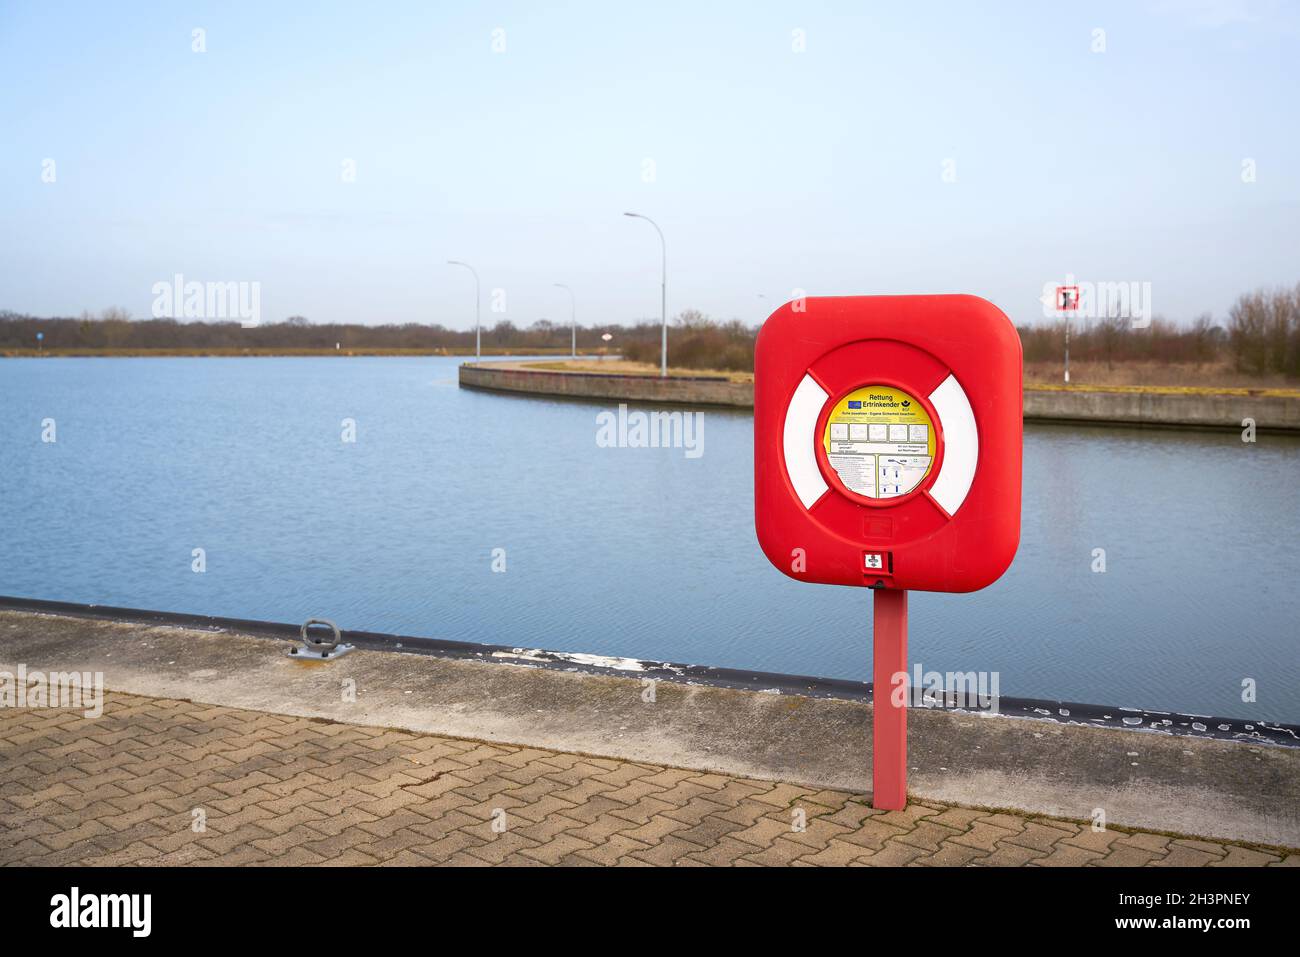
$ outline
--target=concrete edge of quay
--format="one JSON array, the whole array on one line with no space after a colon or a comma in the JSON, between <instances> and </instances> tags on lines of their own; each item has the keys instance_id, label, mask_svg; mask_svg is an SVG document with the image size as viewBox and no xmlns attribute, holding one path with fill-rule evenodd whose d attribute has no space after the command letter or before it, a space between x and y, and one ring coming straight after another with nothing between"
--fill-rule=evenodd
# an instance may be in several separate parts
<instances>
[{"instance_id":1,"label":"concrete edge of quay","mask_svg":"<svg viewBox=\"0 0 1300 957\"><path fill-rule=\"evenodd\" d=\"M736 382L720 377L674 375L669 377L611 374L583 371L565 371L528 368L524 363L485 362L481 363L464 363L459 366L458 379L460 386L485 390L561 398L631 402L661 403L692 406L717 406L751 410L753 404L753 385L749 382Z\"/></svg>"},{"instance_id":2,"label":"concrete edge of quay","mask_svg":"<svg viewBox=\"0 0 1300 957\"><path fill-rule=\"evenodd\" d=\"M477 657L406 649L371 650L365 645L331 663L290 659L287 636L156 621L17 610L0 608L0 670L103 672L106 690L371 726L398 728L470 740L541 748L862 793L870 792L870 702L860 698L808 695L785 689L745 689L686 678L656 681L653 703L644 700L645 677L634 660L562 655L543 662L534 650L486 651ZM1300 846L1300 748L1241 740L1094 726L1086 723L914 708L909 714L910 793L914 798L1087 821L1101 808L1109 825L1293 849ZM339 693L343 678L355 681L355 703ZM582 668L583 662L606 662L604 673Z\"/></svg>"},{"instance_id":3,"label":"concrete edge of quay","mask_svg":"<svg viewBox=\"0 0 1300 957\"><path fill-rule=\"evenodd\" d=\"M1256 395L1086 390L1024 388L1024 418L1029 421L1177 428L1241 430L1245 419L1253 420L1258 430L1300 433L1300 397L1280 395ZM535 369L518 362L484 362L459 365L458 380L461 387L556 398L753 409L753 382L734 382L721 377L667 377Z\"/></svg>"}]
</instances>

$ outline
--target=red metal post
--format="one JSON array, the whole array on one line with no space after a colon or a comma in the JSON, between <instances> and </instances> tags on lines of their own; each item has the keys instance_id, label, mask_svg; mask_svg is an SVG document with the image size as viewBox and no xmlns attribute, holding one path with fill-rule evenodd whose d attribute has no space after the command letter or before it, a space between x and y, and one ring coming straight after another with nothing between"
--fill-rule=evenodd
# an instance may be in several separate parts
<instances>
[{"instance_id":1,"label":"red metal post","mask_svg":"<svg viewBox=\"0 0 1300 957\"><path fill-rule=\"evenodd\" d=\"M907 760L906 718L906 683L900 692L894 680L896 674L907 675L907 590L873 589L873 785L872 806L878 809L903 810L906 804Z\"/></svg>"}]
</instances>

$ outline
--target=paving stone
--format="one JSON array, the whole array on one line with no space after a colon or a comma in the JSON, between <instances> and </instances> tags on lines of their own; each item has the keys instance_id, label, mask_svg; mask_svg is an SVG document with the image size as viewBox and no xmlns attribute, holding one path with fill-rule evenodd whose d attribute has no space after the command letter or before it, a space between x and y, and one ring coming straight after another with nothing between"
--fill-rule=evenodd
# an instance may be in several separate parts
<instances>
[{"instance_id":1,"label":"paving stone","mask_svg":"<svg viewBox=\"0 0 1300 957\"><path fill-rule=\"evenodd\" d=\"M865 820L873 816L873 810L858 800L848 800L840 807L820 817L831 823L838 824L855 831Z\"/></svg>"},{"instance_id":2,"label":"paving stone","mask_svg":"<svg viewBox=\"0 0 1300 957\"><path fill-rule=\"evenodd\" d=\"M1202 840L1181 838L1173 840L1172 845L1183 846L1209 853L1219 857L1226 855L1227 851L1227 845Z\"/></svg>"},{"instance_id":3,"label":"paving stone","mask_svg":"<svg viewBox=\"0 0 1300 957\"><path fill-rule=\"evenodd\" d=\"M568 817L588 823L593 822L603 817L610 817L612 811L626 809L627 805L608 798L603 795L598 795L563 812ZM629 827L634 826L633 822L618 818ZM675 820L682 820L679 816L673 815Z\"/></svg>"},{"instance_id":4,"label":"paving stone","mask_svg":"<svg viewBox=\"0 0 1300 957\"><path fill-rule=\"evenodd\" d=\"M730 779L724 786L715 790L707 796L708 799L725 807L736 807L747 802L751 805L757 807L755 803L749 801L754 795L764 793L771 785L767 782L750 781L738 779Z\"/></svg>"},{"instance_id":5,"label":"paving stone","mask_svg":"<svg viewBox=\"0 0 1300 957\"><path fill-rule=\"evenodd\" d=\"M470 855L480 864L497 865L519 853L526 848L539 846L537 842L516 832L508 831L499 834L493 833L490 839L480 844L467 848L466 853Z\"/></svg>"},{"instance_id":6,"label":"paving stone","mask_svg":"<svg viewBox=\"0 0 1300 957\"><path fill-rule=\"evenodd\" d=\"M0 782L0 865L528 866L1134 866L1299 866L1300 852L1125 830L1097 832L1073 822L915 800L903 811L875 811L864 795L616 760L109 692L103 717L93 724L61 710L0 709L0 741L6 750L5 776ZM196 807L208 812L205 832L191 830ZM794 810L803 810L805 829L793 831ZM505 832L492 830L498 811L505 811Z\"/></svg>"},{"instance_id":7,"label":"paving stone","mask_svg":"<svg viewBox=\"0 0 1300 957\"><path fill-rule=\"evenodd\" d=\"M141 864L159 857L162 853L156 848L142 841L138 841L127 846L105 854L94 853L82 859L81 863L85 865L115 867ZM34 859L31 863L44 863Z\"/></svg>"},{"instance_id":8,"label":"paving stone","mask_svg":"<svg viewBox=\"0 0 1300 957\"><path fill-rule=\"evenodd\" d=\"M670 866L688 854L698 851L700 846L670 835L660 839L647 849L633 852L627 856L657 866Z\"/></svg>"},{"instance_id":9,"label":"paving stone","mask_svg":"<svg viewBox=\"0 0 1300 957\"><path fill-rule=\"evenodd\" d=\"M666 788L657 785L648 783L643 779L638 779L623 787L605 792L605 796L613 800L618 800L630 805L638 802L646 797L662 793Z\"/></svg>"},{"instance_id":10,"label":"paving stone","mask_svg":"<svg viewBox=\"0 0 1300 957\"><path fill-rule=\"evenodd\" d=\"M1086 866L1101 859L1104 855L1075 846L1062 843L1056 845L1050 853L1033 861L1034 866ZM1046 848L1039 847L1031 849L1042 850Z\"/></svg>"},{"instance_id":11,"label":"paving stone","mask_svg":"<svg viewBox=\"0 0 1300 957\"><path fill-rule=\"evenodd\" d=\"M765 816L757 821L752 826L733 832L731 836L738 840L761 847L769 847L773 841L779 838L790 836L792 832L790 823L777 820Z\"/></svg>"},{"instance_id":12,"label":"paving stone","mask_svg":"<svg viewBox=\"0 0 1300 957\"><path fill-rule=\"evenodd\" d=\"M861 846L838 840L832 839L818 851L798 859L802 862L820 866L847 866L868 855L869 851Z\"/></svg>"},{"instance_id":13,"label":"paving stone","mask_svg":"<svg viewBox=\"0 0 1300 957\"><path fill-rule=\"evenodd\" d=\"M1277 862L1281 859L1280 855L1272 854L1237 846L1228 846L1225 858L1208 865L1217 867L1221 866L1236 867L1261 866Z\"/></svg>"},{"instance_id":14,"label":"paving stone","mask_svg":"<svg viewBox=\"0 0 1300 957\"><path fill-rule=\"evenodd\" d=\"M1108 853L1116 842L1122 840L1126 835L1122 832L1109 830L1095 831L1090 827L1086 827L1077 834L1065 837L1064 843L1090 850L1104 853Z\"/></svg>"},{"instance_id":15,"label":"paving stone","mask_svg":"<svg viewBox=\"0 0 1300 957\"><path fill-rule=\"evenodd\" d=\"M917 863L923 866L967 866L978 860L987 856L989 852L950 841L944 841L937 852L932 855L918 859Z\"/></svg>"},{"instance_id":16,"label":"paving stone","mask_svg":"<svg viewBox=\"0 0 1300 957\"><path fill-rule=\"evenodd\" d=\"M975 820L967 831L952 836L949 840L955 843L986 851L991 851L1000 846L1002 841L1018 832L1012 831L990 824L983 820Z\"/></svg>"},{"instance_id":17,"label":"paving stone","mask_svg":"<svg viewBox=\"0 0 1300 957\"><path fill-rule=\"evenodd\" d=\"M609 814L605 814L595 818L579 828L570 829L568 832L581 839L597 845L601 844L616 834L625 833L639 827L634 822Z\"/></svg>"},{"instance_id":18,"label":"paving stone","mask_svg":"<svg viewBox=\"0 0 1300 957\"><path fill-rule=\"evenodd\" d=\"M1117 845L1130 846L1155 852L1160 855L1166 854L1172 839L1169 835L1163 835L1137 832L1137 833L1121 833L1116 841Z\"/></svg>"},{"instance_id":19,"label":"paving stone","mask_svg":"<svg viewBox=\"0 0 1300 957\"><path fill-rule=\"evenodd\" d=\"M699 823L686 829L677 831L676 836L704 847L709 847L725 836L733 834L742 827L736 823L716 816L706 816L701 819Z\"/></svg>"},{"instance_id":20,"label":"paving stone","mask_svg":"<svg viewBox=\"0 0 1300 957\"><path fill-rule=\"evenodd\" d=\"M209 832L193 834L194 842L220 856L228 854L244 846L274 838L276 834L254 824L250 823L226 833L218 834Z\"/></svg>"},{"instance_id":21,"label":"paving stone","mask_svg":"<svg viewBox=\"0 0 1300 957\"><path fill-rule=\"evenodd\" d=\"M861 858L867 865L875 867L904 866L912 864L927 853L925 849L895 841L890 841L881 848Z\"/></svg>"},{"instance_id":22,"label":"paving stone","mask_svg":"<svg viewBox=\"0 0 1300 957\"><path fill-rule=\"evenodd\" d=\"M372 820L359 822L357 826L360 830L366 831L379 838L386 838L398 830L414 826L426 825L430 823L429 818L405 807L390 814L379 816Z\"/></svg>"},{"instance_id":23,"label":"paving stone","mask_svg":"<svg viewBox=\"0 0 1300 957\"><path fill-rule=\"evenodd\" d=\"M1007 830L1018 832L1022 830L1027 822L1026 818L1007 813L997 812L999 813L985 813L975 820Z\"/></svg>"},{"instance_id":24,"label":"paving stone","mask_svg":"<svg viewBox=\"0 0 1300 957\"><path fill-rule=\"evenodd\" d=\"M653 817L657 815L663 815L674 807L672 804L647 795L628 807L611 810L610 814L633 822L637 824L645 824Z\"/></svg>"},{"instance_id":25,"label":"paving stone","mask_svg":"<svg viewBox=\"0 0 1300 957\"><path fill-rule=\"evenodd\" d=\"M704 774L696 773L686 780L688 780L706 787L712 790L718 790L722 788L731 780L724 775L705 773Z\"/></svg>"},{"instance_id":26,"label":"paving stone","mask_svg":"<svg viewBox=\"0 0 1300 957\"><path fill-rule=\"evenodd\" d=\"M746 842L738 841L729 836L724 836L710 847L690 853L686 857L713 866L733 866L741 864L744 856L754 852L754 846ZM744 862L749 866L758 866L753 862Z\"/></svg>"},{"instance_id":27,"label":"paving stone","mask_svg":"<svg viewBox=\"0 0 1300 957\"><path fill-rule=\"evenodd\" d=\"M961 830L936 823L931 819L919 821L916 826L899 836L898 841L919 847L932 852L937 852L942 843L962 834Z\"/></svg>"},{"instance_id":28,"label":"paving stone","mask_svg":"<svg viewBox=\"0 0 1300 957\"><path fill-rule=\"evenodd\" d=\"M619 834L613 834L605 841L590 848L574 852L573 857L593 864L616 865L623 858L637 851L647 850L650 846ZM569 832L576 837L583 840L581 832Z\"/></svg>"},{"instance_id":29,"label":"paving stone","mask_svg":"<svg viewBox=\"0 0 1300 957\"><path fill-rule=\"evenodd\" d=\"M1003 843L999 843L992 852L986 856L978 858L972 861L972 866L1009 867L1021 867L1048 855L1045 852L1018 845ZM953 843L958 842L955 838Z\"/></svg>"},{"instance_id":30,"label":"paving stone","mask_svg":"<svg viewBox=\"0 0 1300 957\"><path fill-rule=\"evenodd\" d=\"M449 811L435 820L426 819L410 825L411 830L433 840L441 839L456 830L465 830L490 838L496 833L492 829L491 822L482 820L457 809ZM504 822L507 829L518 829L522 822L507 817Z\"/></svg>"},{"instance_id":31,"label":"paving stone","mask_svg":"<svg viewBox=\"0 0 1300 957\"><path fill-rule=\"evenodd\" d=\"M753 799L767 804L771 804L777 807L784 808L792 806L800 798L806 798L809 793L809 789L795 785L783 783L779 783L771 786L766 790L753 795Z\"/></svg>"},{"instance_id":32,"label":"paving stone","mask_svg":"<svg viewBox=\"0 0 1300 957\"><path fill-rule=\"evenodd\" d=\"M1189 847L1171 843L1168 852L1164 857L1152 862L1152 866L1177 867L1203 867L1223 859L1222 855L1212 854Z\"/></svg>"},{"instance_id":33,"label":"paving stone","mask_svg":"<svg viewBox=\"0 0 1300 957\"><path fill-rule=\"evenodd\" d=\"M687 825L695 825L707 818L725 810L726 806L715 802L712 798L712 791L690 799L684 803L662 813Z\"/></svg>"},{"instance_id":34,"label":"paving stone","mask_svg":"<svg viewBox=\"0 0 1300 957\"><path fill-rule=\"evenodd\" d=\"M592 798L608 792L618 790L617 786L604 783L599 777L590 777L576 785L558 790L554 792L554 797L578 806L584 804Z\"/></svg>"},{"instance_id":35,"label":"paving stone","mask_svg":"<svg viewBox=\"0 0 1300 957\"><path fill-rule=\"evenodd\" d=\"M664 791L653 796L657 799L679 807L692 799L701 796L712 795L716 790L683 778Z\"/></svg>"},{"instance_id":36,"label":"paving stone","mask_svg":"<svg viewBox=\"0 0 1300 957\"><path fill-rule=\"evenodd\" d=\"M560 833L540 846L521 850L519 856L530 858L545 864L557 864L560 859L568 854L593 847L590 843L566 833Z\"/></svg>"},{"instance_id":37,"label":"paving stone","mask_svg":"<svg viewBox=\"0 0 1300 957\"><path fill-rule=\"evenodd\" d=\"M745 860L765 866L788 866L798 859L812 853L810 847L788 839L785 835L774 839L769 845L760 850L756 850L744 856Z\"/></svg>"},{"instance_id":38,"label":"paving stone","mask_svg":"<svg viewBox=\"0 0 1300 957\"><path fill-rule=\"evenodd\" d=\"M546 795L540 799L514 808L511 814L533 823L541 822L553 815L559 814L563 815L578 806L569 802L561 800L551 795Z\"/></svg>"},{"instance_id":39,"label":"paving stone","mask_svg":"<svg viewBox=\"0 0 1300 957\"><path fill-rule=\"evenodd\" d=\"M1116 843L1104 857L1095 862L1097 866L1108 867L1139 867L1148 865L1164 856L1164 852L1157 852Z\"/></svg>"},{"instance_id":40,"label":"paving stone","mask_svg":"<svg viewBox=\"0 0 1300 957\"><path fill-rule=\"evenodd\" d=\"M1029 822L1021 832L1007 837L1006 841L1039 850L1050 850L1067 837L1076 836L1081 832L1076 826L1049 826L1036 822Z\"/></svg>"},{"instance_id":41,"label":"paving stone","mask_svg":"<svg viewBox=\"0 0 1300 957\"><path fill-rule=\"evenodd\" d=\"M351 846L336 857L331 858L327 856L320 866L343 867L373 866L379 863L378 859L367 854Z\"/></svg>"},{"instance_id":42,"label":"paving stone","mask_svg":"<svg viewBox=\"0 0 1300 957\"><path fill-rule=\"evenodd\" d=\"M584 823L557 813L548 816L538 822L532 823L525 822L522 826L515 826L509 828L539 844L545 844L564 832L581 831Z\"/></svg>"},{"instance_id":43,"label":"paving stone","mask_svg":"<svg viewBox=\"0 0 1300 957\"><path fill-rule=\"evenodd\" d=\"M660 768L654 770L651 774L638 779L642 782L667 790L696 775L698 772L692 770L676 768Z\"/></svg>"},{"instance_id":44,"label":"paving stone","mask_svg":"<svg viewBox=\"0 0 1300 957\"><path fill-rule=\"evenodd\" d=\"M906 808L902 810L881 811L874 815L872 819L881 823L901 828L909 831L925 818L940 814L945 809L913 800L910 800Z\"/></svg>"},{"instance_id":45,"label":"paving stone","mask_svg":"<svg viewBox=\"0 0 1300 957\"><path fill-rule=\"evenodd\" d=\"M825 789L809 793L800 801L825 809L825 813L829 814L840 809L852 801L861 801L861 796L851 792L834 789Z\"/></svg>"},{"instance_id":46,"label":"paving stone","mask_svg":"<svg viewBox=\"0 0 1300 957\"><path fill-rule=\"evenodd\" d=\"M847 831L840 835L839 839L846 842L857 844L868 850L878 850L888 843L897 842L900 837L908 832L902 828L883 823L879 817L872 817L863 821L856 830Z\"/></svg>"},{"instance_id":47,"label":"paving stone","mask_svg":"<svg viewBox=\"0 0 1300 957\"><path fill-rule=\"evenodd\" d=\"M717 812L717 816L725 820L732 821L746 828L751 827L771 813L772 809L771 805L749 800L745 800L730 807L726 807ZM666 810L662 812L671 815L670 811Z\"/></svg>"}]
</instances>

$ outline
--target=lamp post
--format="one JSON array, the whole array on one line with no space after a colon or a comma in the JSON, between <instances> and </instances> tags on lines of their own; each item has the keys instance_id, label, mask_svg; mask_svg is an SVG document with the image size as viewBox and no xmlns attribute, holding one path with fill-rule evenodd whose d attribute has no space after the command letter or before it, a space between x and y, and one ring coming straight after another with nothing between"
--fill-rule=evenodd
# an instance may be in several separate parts
<instances>
[{"instance_id":1,"label":"lamp post","mask_svg":"<svg viewBox=\"0 0 1300 957\"><path fill-rule=\"evenodd\" d=\"M465 262L450 260L446 264L460 266L468 269L473 275L475 280L476 298L476 350L475 359L476 363L481 362L481 330L480 307L480 287L478 274L474 268Z\"/></svg>"},{"instance_id":2,"label":"lamp post","mask_svg":"<svg viewBox=\"0 0 1300 957\"><path fill-rule=\"evenodd\" d=\"M653 220L646 216L632 212L625 212L624 216L643 219L651 224L656 230L661 241L662 257L661 304L662 337L661 342L661 377L667 377L667 336L666 313L666 243L661 229Z\"/></svg>"},{"instance_id":3,"label":"lamp post","mask_svg":"<svg viewBox=\"0 0 1300 957\"><path fill-rule=\"evenodd\" d=\"M1069 362L1069 351L1070 329L1068 314L1065 318L1064 341L1064 384L1068 385L1070 381Z\"/></svg>"},{"instance_id":4,"label":"lamp post","mask_svg":"<svg viewBox=\"0 0 1300 957\"><path fill-rule=\"evenodd\" d=\"M555 287L564 289L569 293L571 300L571 324L572 332L571 359L576 359L576 297L570 287L562 283L553 283Z\"/></svg>"}]
</instances>

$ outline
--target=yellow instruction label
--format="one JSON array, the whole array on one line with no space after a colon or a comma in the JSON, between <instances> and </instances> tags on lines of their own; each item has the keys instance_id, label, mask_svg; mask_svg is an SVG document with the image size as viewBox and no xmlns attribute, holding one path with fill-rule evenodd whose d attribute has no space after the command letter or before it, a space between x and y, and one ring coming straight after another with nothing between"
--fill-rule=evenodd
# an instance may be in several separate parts
<instances>
[{"instance_id":1,"label":"yellow instruction label","mask_svg":"<svg viewBox=\"0 0 1300 957\"><path fill-rule=\"evenodd\" d=\"M887 386L863 386L841 399L832 410L827 422L823 441L828 460L844 485L853 492L871 498L889 498L907 494L921 483L932 467L936 446L934 426L923 406L909 393Z\"/></svg>"}]
</instances>

